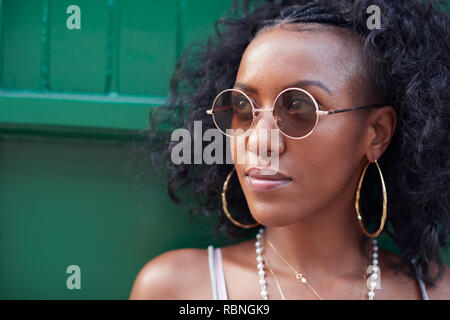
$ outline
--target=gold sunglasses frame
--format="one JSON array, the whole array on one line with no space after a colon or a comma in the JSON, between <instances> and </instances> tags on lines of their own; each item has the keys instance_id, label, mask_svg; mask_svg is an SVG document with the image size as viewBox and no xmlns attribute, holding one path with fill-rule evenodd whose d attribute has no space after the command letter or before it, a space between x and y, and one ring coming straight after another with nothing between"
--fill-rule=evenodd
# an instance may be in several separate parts
<instances>
[{"instance_id":1,"label":"gold sunglasses frame","mask_svg":"<svg viewBox=\"0 0 450 320\"><path fill-rule=\"evenodd\" d=\"M211 109L206 110L206 113L212 116L213 121L217 128L225 135L229 137L240 137L248 135L253 128L257 120L257 116L256 113L265 112L271 111L278 130L284 135L289 138L298 140L303 139L307 137L313 132L317 125L319 121L320 116L329 115L339 113L364 109L369 108L378 108L386 106L386 104L374 104L352 108L340 109L329 110L327 111L319 110L318 103L310 93L302 88L291 87L283 90L278 94L273 103L272 108L268 109L255 108L253 101L247 94L242 91L238 89L226 89L220 92L215 98L212 105ZM313 102L316 110L316 120L314 125L312 129L306 135L299 137L294 137L287 134L282 130L278 127L277 122L273 113L275 107L274 107L279 97L285 92L292 89L301 91L309 96ZM228 91L236 91L245 96L249 100L252 107L252 113L253 117L251 126L241 135L230 135L222 131L219 126L218 126L214 116L214 106L216 102L220 95Z\"/></svg>"}]
</instances>

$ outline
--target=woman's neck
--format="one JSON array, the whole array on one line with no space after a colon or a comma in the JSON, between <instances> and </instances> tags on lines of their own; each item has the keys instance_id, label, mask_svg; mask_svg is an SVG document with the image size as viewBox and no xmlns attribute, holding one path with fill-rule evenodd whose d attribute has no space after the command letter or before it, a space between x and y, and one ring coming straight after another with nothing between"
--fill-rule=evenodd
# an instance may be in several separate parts
<instances>
[{"instance_id":1,"label":"woman's neck","mask_svg":"<svg viewBox=\"0 0 450 320\"><path fill-rule=\"evenodd\" d=\"M347 213L330 212L326 214L318 214L316 218L282 227L266 227L263 238L269 240L288 263L300 272L315 277L322 277L327 273L327 277L342 278L361 273L362 268L368 261L366 255L363 251L368 249L367 244L362 249L362 243L365 238L360 229L355 217ZM266 254L277 269L293 272L288 266L269 245L266 241L264 245Z\"/></svg>"}]
</instances>

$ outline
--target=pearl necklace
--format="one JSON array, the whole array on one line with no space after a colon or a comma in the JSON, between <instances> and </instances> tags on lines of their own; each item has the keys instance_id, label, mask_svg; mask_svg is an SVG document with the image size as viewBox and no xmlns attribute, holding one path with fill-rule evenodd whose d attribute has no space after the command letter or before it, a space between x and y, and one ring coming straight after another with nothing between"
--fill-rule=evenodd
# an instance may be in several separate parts
<instances>
[{"instance_id":1,"label":"pearl necklace","mask_svg":"<svg viewBox=\"0 0 450 320\"><path fill-rule=\"evenodd\" d=\"M369 289L369 291L367 295L369 300L373 300L375 294L374 289L381 289L381 284L380 269L378 265L378 250L377 239L371 239L372 249L372 264L368 266L366 272L370 274L366 282L366 284ZM261 295L264 300L268 300L268 294L266 284L264 267L264 261L262 256L263 248L261 241L262 235L264 231L264 228L260 228L256 236L256 254L257 266L259 278L259 283L261 287ZM302 277L302 283L306 283L306 279Z\"/></svg>"}]
</instances>

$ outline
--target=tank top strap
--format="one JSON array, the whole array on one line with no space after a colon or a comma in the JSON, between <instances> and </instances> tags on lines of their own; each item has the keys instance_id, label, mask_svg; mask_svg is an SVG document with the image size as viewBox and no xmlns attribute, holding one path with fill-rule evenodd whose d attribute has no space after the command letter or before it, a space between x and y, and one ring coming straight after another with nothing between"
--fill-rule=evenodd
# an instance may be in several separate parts
<instances>
[{"instance_id":1,"label":"tank top strap","mask_svg":"<svg viewBox=\"0 0 450 320\"><path fill-rule=\"evenodd\" d=\"M228 300L224 274L223 267L221 248L214 248L211 244L208 247L208 257L210 272L211 283L213 295L213 300Z\"/></svg>"},{"instance_id":2,"label":"tank top strap","mask_svg":"<svg viewBox=\"0 0 450 320\"><path fill-rule=\"evenodd\" d=\"M422 296L422 300L429 300L425 285L419 274L417 264L416 266L417 258L413 258L411 261L413 268L418 284Z\"/></svg>"},{"instance_id":3,"label":"tank top strap","mask_svg":"<svg viewBox=\"0 0 450 320\"><path fill-rule=\"evenodd\" d=\"M215 274L216 274L214 262L214 247L211 245L209 245L208 248L208 260L210 273L211 287L212 285L213 300L218 300L217 297L217 289L216 278Z\"/></svg>"}]
</instances>

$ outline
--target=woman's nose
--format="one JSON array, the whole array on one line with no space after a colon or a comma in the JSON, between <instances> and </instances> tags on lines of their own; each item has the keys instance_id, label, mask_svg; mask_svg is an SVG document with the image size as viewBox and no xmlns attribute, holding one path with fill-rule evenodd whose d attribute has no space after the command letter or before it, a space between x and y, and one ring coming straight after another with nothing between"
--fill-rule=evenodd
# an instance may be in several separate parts
<instances>
[{"instance_id":1,"label":"woman's nose","mask_svg":"<svg viewBox=\"0 0 450 320\"><path fill-rule=\"evenodd\" d=\"M268 109L258 109L255 117L255 121L247 143L248 143L247 147L250 152L261 158L271 157L273 153L280 154L284 151L284 142L274 120L272 110Z\"/></svg>"}]
</instances>

